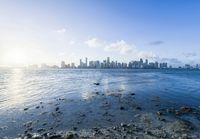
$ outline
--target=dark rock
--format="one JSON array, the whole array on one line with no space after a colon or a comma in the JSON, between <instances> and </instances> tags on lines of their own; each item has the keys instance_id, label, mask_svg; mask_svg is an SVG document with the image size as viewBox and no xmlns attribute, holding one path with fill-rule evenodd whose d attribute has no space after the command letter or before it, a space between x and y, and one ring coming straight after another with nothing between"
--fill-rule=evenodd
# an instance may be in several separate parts
<instances>
[{"instance_id":1,"label":"dark rock","mask_svg":"<svg viewBox=\"0 0 200 139\"><path fill-rule=\"evenodd\" d=\"M127 124L121 123L121 125L120 123L121 127L127 127Z\"/></svg>"},{"instance_id":2,"label":"dark rock","mask_svg":"<svg viewBox=\"0 0 200 139\"><path fill-rule=\"evenodd\" d=\"M66 132L65 139L75 139L79 137L78 134L70 132L68 132L67 134Z\"/></svg>"},{"instance_id":3,"label":"dark rock","mask_svg":"<svg viewBox=\"0 0 200 139\"><path fill-rule=\"evenodd\" d=\"M138 110L142 110L142 108L138 106L138 107L135 108Z\"/></svg>"},{"instance_id":4,"label":"dark rock","mask_svg":"<svg viewBox=\"0 0 200 139\"><path fill-rule=\"evenodd\" d=\"M135 93L131 93L132 96L136 94Z\"/></svg>"},{"instance_id":5,"label":"dark rock","mask_svg":"<svg viewBox=\"0 0 200 139\"><path fill-rule=\"evenodd\" d=\"M163 115L163 113L159 111L157 113L158 117L159 116Z\"/></svg>"},{"instance_id":6,"label":"dark rock","mask_svg":"<svg viewBox=\"0 0 200 139\"><path fill-rule=\"evenodd\" d=\"M53 135L49 136L49 139L58 139L62 138L62 136L58 134L57 135Z\"/></svg>"},{"instance_id":7,"label":"dark rock","mask_svg":"<svg viewBox=\"0 0 200 139\"><path fill-rule=\"evenodd\" d=\"M175 132L188 131L194 129L194 128L193 124L189 121L185 120L179 120L175 121L175 122L171 124L172 128Z\"/></svg>"},{"instance_id":8,"label":"dark rock","mask_svg":"<svg viewBox=\"0 0 200 139\"><path fill-rule=\"evenodd\" d=\"M36 109L39 109L40 107L41 106L36 106Z\"/></svg>"},{"instance_id":9,"label":"dark rock","mask_svg":"<svg viewBox=\"0 0 200 139\"><path fill-rule=\"evenodd\" d=\"M121 105L120 110L124 110L126 109L122 106Z\"/></svg>"},{"instance_id":10,"label":"dark rock","mask_svg":"<svg viewBox=\"0 0 200 139\"><path fill-rule=\"evenodd\" d=\"M59 107L55 107L57 108L54 110L58 111L59 109Z\"/></svg>"},{"instance_id":11,"label":"dark rock","mask_svg":"<svg viewBox=\"0 0 200 139\"><path fill-rule=\"evenodd\" d=\"M192 112L193 109L189 107L181 107L180 110L181 113L187 113Z\"/></svg>"},{"instance_id":12,"label":"dark rock","mask_svg":"<svg viewBox=\"0 0 200 139\"><path fill-rule=\"evenodd\" d=\"M38 132L44 132L46 130L42 128L41 128L36 131Z\"/></svg>"},{"instance_id":13,"label":"dark rock","mask_svg":"<svg viewBox=\"0 0 200 139\"><path fill-rule=\"evenodd\" d=\"M73 127L73 130L76 131L77 129L77 127Z\"/></svg>"},{"instance_id":14,"label":"dark rock","mask_svg":"<svg viewBox=\"0 0 200 139\"><path fill-rule=\"evenodd\" d=\"M24 111L26 111L30 108L24 108Z\"/></svg>"},{"instance_id":15,"label":"dark rock","mask_svg":"<svg viewBox=\"0 0 200 139\"><path fill-rule=\"evenodd\" d=\"M100 83L94 83L94 85L100 85Z\"/></svg>"}]
</instances>

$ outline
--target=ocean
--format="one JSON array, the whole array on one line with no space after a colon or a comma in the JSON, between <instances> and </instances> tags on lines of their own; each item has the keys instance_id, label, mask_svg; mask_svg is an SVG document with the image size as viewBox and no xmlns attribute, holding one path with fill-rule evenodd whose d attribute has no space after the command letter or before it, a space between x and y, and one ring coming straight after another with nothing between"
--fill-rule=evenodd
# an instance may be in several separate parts
<instances>
[{"instance_id":1,"label":"ocean","mask_svg":"<svg viewBox=\"0 0 200 139\"><path fill-rule=\"evenodd\" d=\"M26 132L25 123L32 121L32 132L37 132L38 129L44 129L47 131L60 131L72 129L75 127L79 129L85 129L95 127L104 127L113 125L131 120L134 115L129 112L121 112L119 108L121 106L120 101L124 100L125 103L131 103L125 106L130 110L129 105L136 105L141 108L146 112L152 113L164 108L177 108L183 106L192 107L196 107L200 106L200 70L168 69L157 69L153 70L149 69L49 69L45 70L39 69L35 70L25 69L0 69L0 137L7 136L17 136ZM107 117L102 116L106 111L111 113L114 118L110 118L110 123ZM109 102L110 107L103 108L107 104L104 105L105 100ZM133 98L127 95L130 94L134 94ZM115 96L120 93L120 98ZM98 85L94 83L100 83Z\"/></svg>"}]
</instances>

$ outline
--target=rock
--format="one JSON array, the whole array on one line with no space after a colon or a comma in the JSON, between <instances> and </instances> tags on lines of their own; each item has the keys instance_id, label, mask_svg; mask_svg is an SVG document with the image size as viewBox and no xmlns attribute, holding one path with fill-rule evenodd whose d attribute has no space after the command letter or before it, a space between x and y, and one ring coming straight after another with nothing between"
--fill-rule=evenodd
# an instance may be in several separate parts
<instances>
[{"instance_id":1,"label":"rock","mask_svg":"<svg viewBox=\"0 0 200 139\"><path fill-rule=\"evenodd\" d=\"M187 113L192 112L193 109L189 107L181 107L180 110L181 113Z\"/></svg>"},{"instance_id":2,"label":"rock","mask_svg":"<svg viewBox=\"0 0 200 139\"><path fill-rule=\"evenodd\" d=\"M41 124L44 126L48 124L46 123Z\"/></svg>"},{"instance_id":3,"label":"rock","mask_svg":"<svg viewBox=\"0 0 200 139\"><path fill-rule=\"evenodd\" d=\"M28 128L30 128L32 125L32 121L29 121L23 124L23 125Z\"/></svg>"},{"instance_id":4,"label":"rock","mask_svg":"<svg viewBox=\"0 0 200 139\"><path fill-rule=\"evenodd\" d=\"M54 110L58 111L59 109L59 107L55 107L57 108Z\"/></svg>"},{"instance_id":5,"label":"rock","mask_svg":"<svg viewBox=\"0 0 200 139\"><path fill-rule=\"evenodd\" d=\"M36 106L36 109L39 109L40 107L41 106Z\"/></svg>"},{"instance_id":6,"label":"rock","mask_svg":"<svg viewBox=\"0 0 200 139\"><path fill-rule=\"evenodd\" d=\"M142 108L138 106L135 108L138 110L142 110Z\"/></svg>"},{"instance_id":7,"label":"rock","mask_svg":"<svg viewBox=\"0 0 200 139\"><path fill-rule=\"evenodd\" d=\"M132 96L136 94L135 93L131 93Z\"/></svg>"},{"instance_id":8,"label":"rock","mask_svg":"<svg viewBox=\"0 0 200 139\"><path fill-rule=\"evenodd\" d=\"M100 83L94 83L94 85L100 85Z\"/></svg>"},{"instance_id":9,"label":"rock","mask_svg":"<svg viewBox=\"0 0 200 139\"><path fill-rule=\"evenodd\" d=\"M187 135L188 134L184 134L180 137L178 138L180 139L189 139Z\"/></svg>"},{"instance_id":10,"label":"rock","mask_svg":"<svg viewBox=\"0 0 200 139\"><path fill-rule=\"evenodd\" d=\"M163 113L159 111L157 113L158 117L159 116L163 115Z\"/></svg>"},{"instance_id":11,"label":"rock","mask_svg":"<svg viewBox=\"0 0 200 139\"><path fill-rule=\"evenodd\" d=\"M120 127L127 127L127 125L123 123L119 124L122 126Z\"/></svg>"},{"instance_id":12,"label":"rock","mask_svg":"<svg viewBox=\"0 0 200 139\"><path fill-rule=\"evenodd\" d=\"M120 110L124 110L126 109L122 106L121 105Z\"/></svg>"},{"instance_id":13,"label":"rock","mask_svg":"<svg viewBox=\"0 0 200 139\"><path fill-rule=\"evenodd\" d=\"M76 131L77 129L77 127L73 127L73 130Z\"/></svg>"},{"instance_id":14,"label":"rock","mask_svg":"<svg viewBox=\"0 0 200 139\"><path fill-rule=\"evenodd\" d=\"M36 131L38 132L44 132L46 130L42 128L41 128Z\"/></svg>"},{"instance_id":15,"label":"rock","mask_svg":"<svg viewBox=\"0 0 200 139\"><path fill-rule=\"evenodd\" d=\"M95 92L96 95L99 95L99 92Z\"/></svg>"},{"instance_id":16,"label":"rock","mask_svg":"<svg viewBox=\"0 0 200 139\"><path fill-rule=\"evenodd\" d=\"M175 122L171 124L172 128L175 132L188 131L194 129L193 125L190 121L184 120L179 120L175 121Z\"/></svg>"},{"instance_id":17,"label":"rock","mask_svg":"<svg viewBox=\"0 0 200 139\"><path fill-rule=\"evenodd\" d=\"M24 108L24 111L26 111L30 108Z\"/></svg>"},{"instance_id":18,"label":"rock","mask_svg":"<svg viewBox=\"0 0 200 139\"><path fill-rule=\"evenodd\" d=\"M49 139L58 139L62 138L62 136L58 134L54 135L49 136Z\"/></svg>"},{"instance_id":19,"label":"rock","mask_svg":"<svg viewBox=\"0 0 200 139\"><path fill-rule=\"evenodd\" d=\"M67 134L63 137L66 139L75 139L79 137L78 134L70 132L66 133Z\"/></svg>"}]
</instances>

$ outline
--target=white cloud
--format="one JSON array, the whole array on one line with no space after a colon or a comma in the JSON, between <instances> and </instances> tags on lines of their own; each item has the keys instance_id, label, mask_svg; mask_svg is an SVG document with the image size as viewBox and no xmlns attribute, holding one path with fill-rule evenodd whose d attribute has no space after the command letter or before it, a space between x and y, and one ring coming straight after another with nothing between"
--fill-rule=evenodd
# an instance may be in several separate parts
<instances>
[{"instance_id":1,"label":"white cloud","mask_svg":"<svg viewBox=\"0 0 200 139\"><path fill-rule=\"evenodd\" d=\"M113 42L109 42L111 43L104 41L100 40L96 38L92 38L92 39L85 41L85 42L88 46L93 48L100 47L106 52L116 52L123 55L128 55L132 57L133 58L141 58L154 59L158 56L157 55L150 51L144 51L139 49L134 45L132 43L132 45L128 43L124 40L120 40Z\"/></svg>"},{"instance_id":2,"label":"white cloud","mask_svg":"<svg viewBox=\"0 0 200 139\"><path fill-rule=\"evenodd\" d=\"M124 40L119 40L121 41L117 41L108 45L105 47L104 48L105 51L115 51L120 53L121 54L131 53L132 51L132 47L125 42Z\"/></svg>"},{"instance_id":3,"label":"white cloud","mask_svg":"<svg viewBox=\"0 0 200 139\"><path fill-rule=\"evenodd\" d=\"M66 29L64 28L62 28L56 31L58 33L65 33L66 31Z\"/></svg>"},{"instance_id":4,"label":"white cloud","mask_svg":"<svg viewBox=\"0 0 200 139\"><path fill-rule=\"evenodd\" d=\"M89 47L94 48L99 47L104 45L104 42L101 41L96 38L92 38L90 39L86 41L85 40L85 45L86 43Z\"/></svg>"}]
</instances>

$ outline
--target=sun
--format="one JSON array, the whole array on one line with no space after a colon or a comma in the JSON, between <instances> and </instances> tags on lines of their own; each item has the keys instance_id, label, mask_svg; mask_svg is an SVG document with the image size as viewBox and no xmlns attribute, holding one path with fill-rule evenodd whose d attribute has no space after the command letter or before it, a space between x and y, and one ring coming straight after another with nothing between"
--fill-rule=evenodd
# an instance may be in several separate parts
<instances>
[{"instance_id":1,"label":"sun","mask_svg":"<svg viewBox=\"0 0 200 139\"><path fill-rule=\"evenodd\" d=\"M4 58L4 62L9 65L19 65L17 66L27 65L28 63L28 56L26 50L22 48L13 48L11 49L6 52L5 53Z\"/></svg>"}]
</instances>

